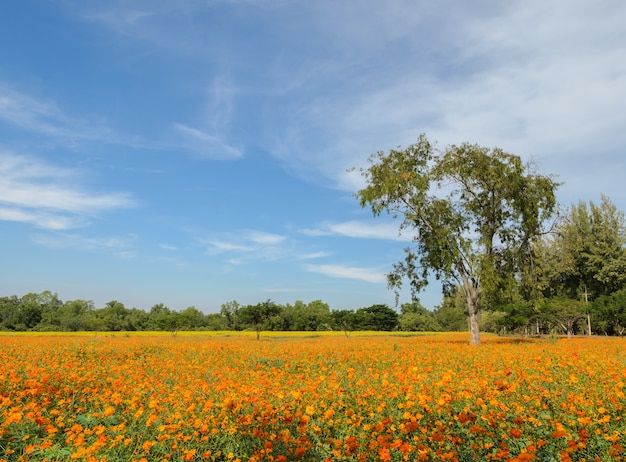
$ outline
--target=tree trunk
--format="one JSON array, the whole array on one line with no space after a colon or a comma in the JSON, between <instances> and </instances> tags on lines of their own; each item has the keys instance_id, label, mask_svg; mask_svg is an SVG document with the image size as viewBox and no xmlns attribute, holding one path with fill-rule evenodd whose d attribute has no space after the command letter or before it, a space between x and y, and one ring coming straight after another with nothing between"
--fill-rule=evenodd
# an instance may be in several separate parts
<instances>
[{"instance_id":1,"label":"tree trunk","mask_svg":"<svg viewBox=\"0 0 626 462\"><path fill-rule=\"evenodd\" d=\"M466 300L469 316L470 340L470 345L480 345L480 340L479 315L480 305L481 291L477 283L469 277L467 273L461 269L461 265L459 265L459 272L462 278L464 291L466 296Z\"/></svg>"},{"instance_id":2,"label":"tree trunk","mask_svg":"<svg viewBox=\"0 0 626 462\"><path fill-rule=\"evenodd\" d=\"M479 345L480 343L479 314L478 306L473 306L469 305L469 299L468 302L470 330L470 345Z\"/></svg>"}]
</instances>

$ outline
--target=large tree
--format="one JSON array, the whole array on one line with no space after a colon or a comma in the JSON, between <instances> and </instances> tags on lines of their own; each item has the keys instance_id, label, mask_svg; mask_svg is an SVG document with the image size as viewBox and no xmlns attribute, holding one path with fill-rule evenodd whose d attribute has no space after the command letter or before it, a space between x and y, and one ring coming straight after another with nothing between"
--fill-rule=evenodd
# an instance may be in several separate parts
<instances>
[{"instance_id":1,"label":"large tree","mask_svg":"<svg viewBox=\"0 0 626 462\"><path fill-rule=\"evenodd\" d=\"M556 203L554 194L557 184L552 177L538 175L517 156L505 152L498 148L490 149L466 143L459 146L451 146L442 151L435 149L425 136L421 134L416 143L404 149L398 148L387 153L380 151L369 158L370 167L361 170L367 185L356 194L362 207L369 206L376 217L385 211L403 219L399 230L412 232L414 245L405 249L405 259L397 264L388 276L389 287L400 289L404 278L409 278L414 297L426 285L430 274L443 281L445 287L461 286L464 292L470 319L470 344L480 344L479 313L484 304L494 299L512 279L514 273L530 254L532 241L542 232L542 223L553 214Z\"/></svg>"}]
</instances>

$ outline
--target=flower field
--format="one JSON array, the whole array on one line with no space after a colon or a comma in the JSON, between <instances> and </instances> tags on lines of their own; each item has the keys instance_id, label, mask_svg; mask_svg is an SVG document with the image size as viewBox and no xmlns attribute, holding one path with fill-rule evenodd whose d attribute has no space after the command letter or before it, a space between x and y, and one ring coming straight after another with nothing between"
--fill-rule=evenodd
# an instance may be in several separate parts
<instances>
[{"instance_id":1,"label":"flower field","mask_svg":"<svg viewBox=\"0 0 626 462\"><path fill-rule=\"evenodd\" d=\"M467 334L430 336L376 336L264 337L259 342L248 336L194 336L160 337L0 336L0 461L61 460L119 461L235 461L344 460L349 461L480 460L621 460L626 458L626 339L510 340L486 336L480 348L467 346Z\"/></svg>"}]
</instances>

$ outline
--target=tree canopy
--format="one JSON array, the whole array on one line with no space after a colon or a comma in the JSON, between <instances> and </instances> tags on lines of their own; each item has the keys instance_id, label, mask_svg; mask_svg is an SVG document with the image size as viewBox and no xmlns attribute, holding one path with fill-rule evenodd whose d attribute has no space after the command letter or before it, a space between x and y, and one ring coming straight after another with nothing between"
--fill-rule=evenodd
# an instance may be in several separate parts
<instances>
[{"instance_id":1,"label":"tree canopy","mask_svg":"<svg viewBox=\"0 0 626 462\"><path fill-rule=\"evenodd\" d=\"M367 185L356 194L362 208L368 206L376 217L386 211L396 218L401 217L400 231L413 233L413 246L405 248L405 258L395 265L388 277L390 287L399 289L407 277L413 294L417 294L427 283L430 275L442 280L445 288L462 287L467 303L470 320L470 344L480 344L478 313L484 305L500 296L507 284L511 284L515 271L524 265L531 253L531 244L542 231L542 225L553 213L556 205L555 192L558 185L552 177L538 175L517 156L496 148L490 149L466 143L438 151L422 133L416 143L404 149L398 148L387 153L380 151L369 158L369 168L361 170Z\"/></svg>"}]
</instances>

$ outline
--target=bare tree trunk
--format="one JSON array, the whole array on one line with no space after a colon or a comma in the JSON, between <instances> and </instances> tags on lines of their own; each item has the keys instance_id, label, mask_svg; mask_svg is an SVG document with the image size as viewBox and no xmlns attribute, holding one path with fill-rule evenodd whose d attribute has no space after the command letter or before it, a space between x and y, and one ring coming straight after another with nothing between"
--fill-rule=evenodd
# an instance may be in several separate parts
<instances>
[{"instance_id":1,"label":"bare tree trunk","mask_svg":"<svg viewBox=\"0 0 626 462\"><path fill-rule=\"evenodd\" d=\"M470 345L480 345L480 340L479 315L481 293L480 289L474 281L470 279L469 275L463 271L459 271L463 282L464 291L466 296L466 300L469 316L470 340Z\"/></svg>"},{"instance_id":2,"label":"bare tree trunk","mask_svg":"<svg viewBox=\"0 0 626 462\"><path fill-rule=\"evenodd\" d=\"M469 311L470 329L470 345L479 345L480 343L479 314L478 306L468 306Z\"/></svg>"}]
</instances>

